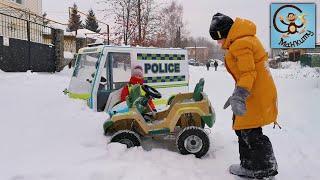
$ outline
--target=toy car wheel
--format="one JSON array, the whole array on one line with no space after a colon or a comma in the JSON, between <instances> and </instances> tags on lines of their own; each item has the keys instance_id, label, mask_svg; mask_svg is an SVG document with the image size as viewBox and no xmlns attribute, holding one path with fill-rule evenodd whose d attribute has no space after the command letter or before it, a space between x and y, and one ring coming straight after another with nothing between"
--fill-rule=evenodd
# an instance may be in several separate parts
<instances>
[{"instance_id":1,"label":"toy car wheel","mask_svg":"<svg viewBox=\"0 0 320 180\"><path fill-rule=\"evenodd\" d=\"M117 132L111 137L110 143L118 142L119 143L124 144L129 148L136 146L140 146L141 144L141 140L138 134L132 131L128 130L121 130Z\"/></svg>"},{"instance_id":2,"label":"toy car wheel","mask_svg":"<svg viewBox=\"0 0 320 180\"><path fill-rule=\"evenodd\" d=\"M202 128L191 126L187 127L180 132L176 141L176 143L177 147L181 154L185 155L188 154L194 154L197 158L201 158L203 156L208 152L210 144L209 139L209 138Z\"/></svg>"}]
</instances>

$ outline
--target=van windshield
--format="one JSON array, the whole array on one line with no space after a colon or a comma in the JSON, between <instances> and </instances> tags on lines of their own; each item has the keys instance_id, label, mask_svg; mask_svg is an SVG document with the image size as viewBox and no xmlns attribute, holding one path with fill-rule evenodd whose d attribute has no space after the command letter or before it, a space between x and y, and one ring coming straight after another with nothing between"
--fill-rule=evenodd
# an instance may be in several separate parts
<instances>
[{"instance_id":1,"label":"van windshield","mask_svg":"<svg viewBox=\"0 0 320 180\"><path fill-rule=\"evenodd\" d=\"M98 66L100 55L100 53L90 53L88 54L82 54L78 55L78 58L75 67L75 71L74 69L72 80L73 78L73 82L71 85L74 87L70 87L73 92L84 94L82 93L90 93L91 87L91 83L92 83L95 76L96 70Z\"/></svg>"},{"instance_id":2,"label":"van windshield","mask_svg":"<svg viewBox=\"0 0 320 180\"><path fill-rule=\"evenodd\" d=\"M98 62L100 55L100 53L91 53L89 54L80 54L78 57L77 63L75 69L73 76L77 76L76 77L85 75L86 76L91 75L91 73L95 73L96 69L97 64L98 66Z\"/></svg>"}]
</instances>

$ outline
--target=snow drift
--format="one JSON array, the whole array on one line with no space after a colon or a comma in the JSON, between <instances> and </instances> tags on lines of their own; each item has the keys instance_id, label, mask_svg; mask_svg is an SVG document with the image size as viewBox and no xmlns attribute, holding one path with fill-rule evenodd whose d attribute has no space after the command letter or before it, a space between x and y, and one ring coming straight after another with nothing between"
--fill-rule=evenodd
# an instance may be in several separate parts
<instances>
[{"instance_id":1,"label":"snow drift","mask_svg":"<svg viewBox=\"0 0 320 180\"><path fill-rule=\"evenodd\" d=\"M228 173L227 169L230 164L239 163L238 156L237 138L231 128L231 111L222 108L225 101L233 91L234 83L231 77L224 68L219 67L217 72L211 71L206 71L205 67L190 67L190 91L202 76L206 79L205 89L217 113L217 120L210 134L211 147L207 155L203 159L198 159L191 155L185 156L178 154L174 142L170 139L159 140L147 139L143 140L143 147L128 149L119 144L107 144L109 138L103 136L102 124L107 116L103 113L92 112L83 101L70 99L61 92L67 87L70 80L71 71L67 70L55 74L39 73L8 73L0 72L0 84L1 104L0 115L1 119L0 134L1 147L0 152L0 179L7 180L42 180L46 179L63 180L75 179L80 180L116 180L120 179L159 180L167 179L204 180L221 179L230 180L236 178ZM320 124L319 105L320 99L319 76L312 75L314 70L302 68L288 69L272 70L278 90L279 100L279 113L278 120L283 130L275 129L270 126L265 127L264 131L271 139L279 166L279 174L276 179L300 180L305 179L318 179L317 171L320 167L320 157L319 130Z\"/></svg>"}]
</instances>

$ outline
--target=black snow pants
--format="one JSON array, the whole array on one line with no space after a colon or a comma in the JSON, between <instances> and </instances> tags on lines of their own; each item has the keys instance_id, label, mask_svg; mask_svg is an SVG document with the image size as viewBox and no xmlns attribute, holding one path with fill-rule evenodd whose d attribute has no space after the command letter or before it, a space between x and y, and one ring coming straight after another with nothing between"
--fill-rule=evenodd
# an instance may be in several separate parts
<instances>
[{"instance_id":1,"label":"black snow pants","mask_svg":"<svg viewBox=\"0 0 320 180\"><path fill-rule=\"evenodd\" d=\"M235 131L238 137L241 166L247 169L262 173L263 176L273 175L277 174L277 162L275 158L273 150L272 145L268 137L262 133L262 129L260 126L259 128L240 130Z\"/></svg>"}]
</instances>

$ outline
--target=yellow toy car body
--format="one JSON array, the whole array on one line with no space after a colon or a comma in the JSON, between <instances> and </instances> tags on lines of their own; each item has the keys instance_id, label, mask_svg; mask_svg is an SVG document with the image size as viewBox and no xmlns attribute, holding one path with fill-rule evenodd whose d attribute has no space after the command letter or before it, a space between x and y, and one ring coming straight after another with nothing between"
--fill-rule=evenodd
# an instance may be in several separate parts
<instances>
[{"instance_id":1,"label":"yellow toy car body","mask_svg":"<svg viewBox=\"0 0 320 180\"><path fill-rule=\"evenodd\" d=\"M137 103L133 103L128 112L113 114L104 124L104 131L106 135L109 134L113 135L111 138L111 142L117 142L125 144L129 147L135 146L139 146L141 141L139 137L142 136L153 136L170 134L173 135L177 135L177 144L179 151L183 154L195 154L197 158L205 155L209 148L209 139L206 132L202 129L206 126L212 127L215 121L215 112L207 96L203 91L204 80L202 78L197 85L194 93L180 93L174 96L167 108L163 111L150 113L142 113L141 106ZM135 98L135 102L142 100L138 98ZM126 104L130 104L128 101L129 97Z\"/></svg>"}]
</instances>

